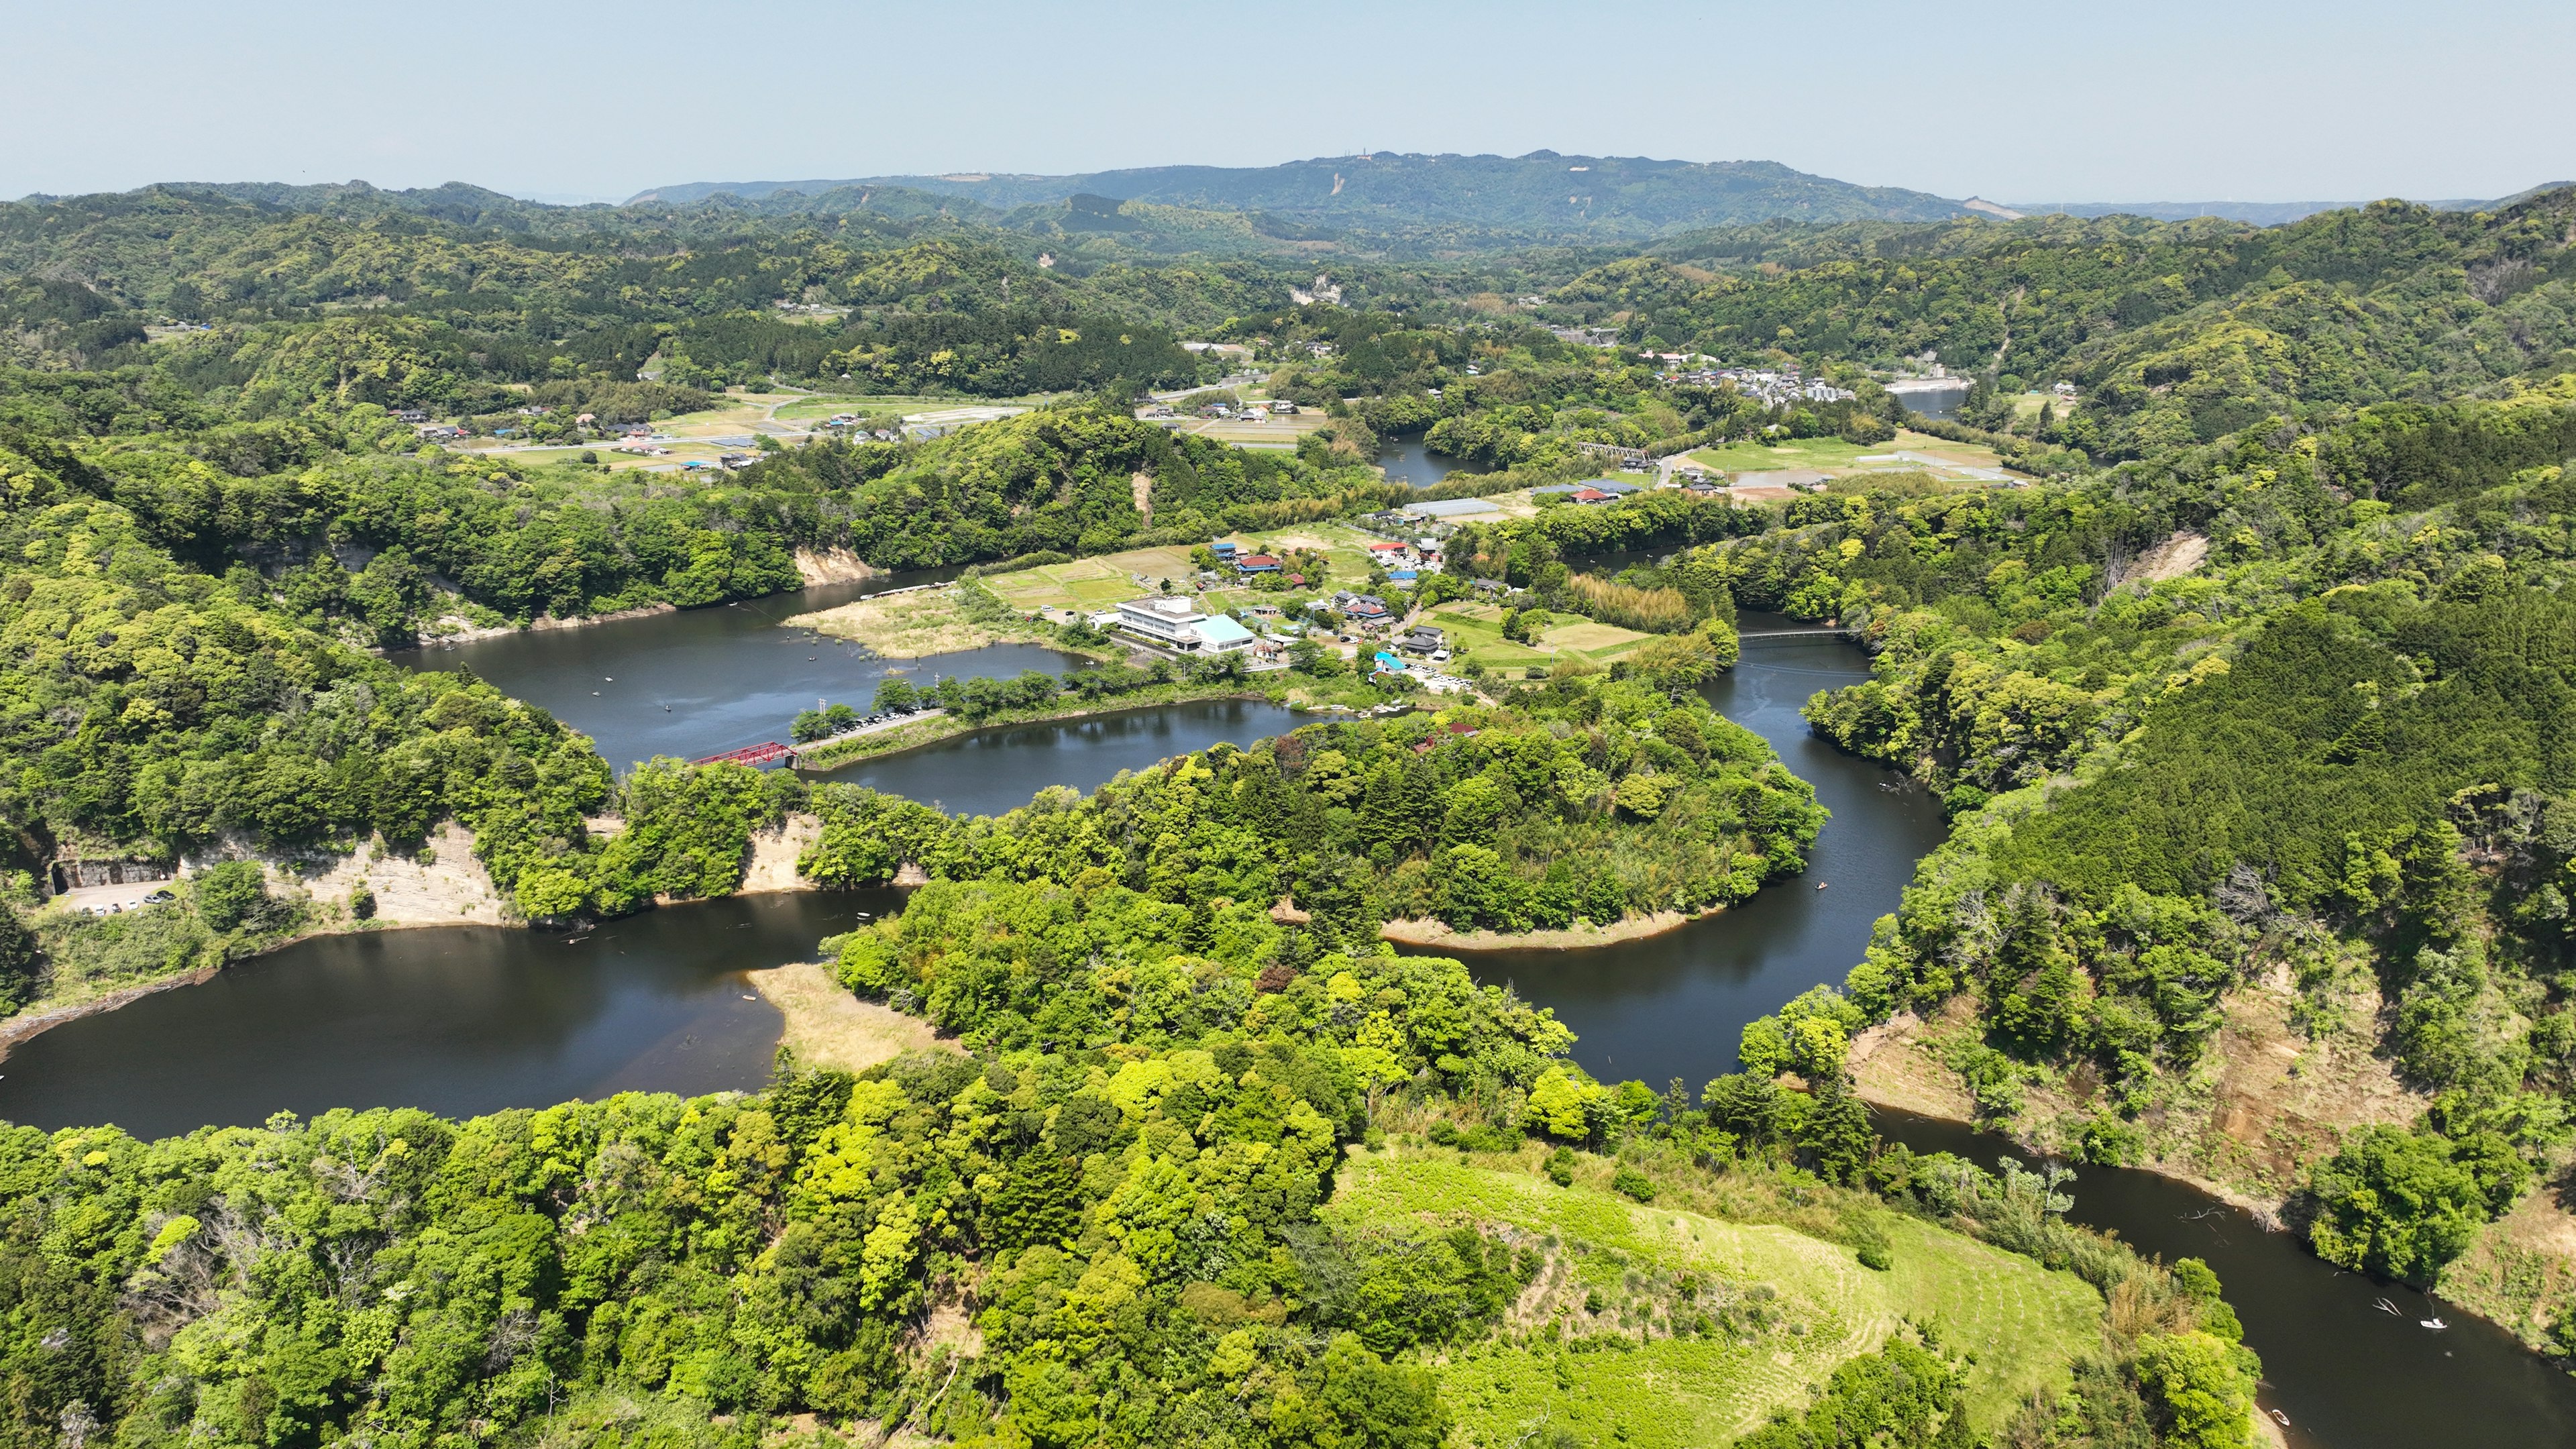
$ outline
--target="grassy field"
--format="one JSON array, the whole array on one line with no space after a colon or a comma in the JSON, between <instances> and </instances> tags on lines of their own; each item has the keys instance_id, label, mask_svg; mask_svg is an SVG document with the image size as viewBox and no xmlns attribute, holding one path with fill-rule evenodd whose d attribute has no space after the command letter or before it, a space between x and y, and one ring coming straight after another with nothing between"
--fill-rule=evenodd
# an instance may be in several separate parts
<instances>
[{"instance_id":1,"label":"grassy field","mask_svg":"<svg viewBox=\"0 0 2576 1449\"><path fill-rule=\"evenodd\" d=\"M1325 1213L1340 1230L1414 1230L1465 1223L1543 1244L1549 1263L1509 1313L1503 1334L1433 1360L1465 1444L1499 1448L1569 1430L1578 1442L1670 1449L1723 1443L1759 1425L1774 1408L1797 1405L1842 1362L1877 1349L1909 1319L1934 1325L1945 1344L1977 1354L1969 1388L1971 1421L1990 1432L2034 1388L2067 1382L2069 1360L2099 1345L2103 1299L2079 1279L1882 1209L1876 1219L1892 1245L1893 1270L1872 1272L1848 1248L1776 1224L1739 1222L1711 1213L1633 1203L1585 1177L1559 1189L1538 1172L1543 1150L1533 1145L1514 1157L1396 1146L1380 1153L1354 1149ZM1735 1327L1710 1336L1668 1335L1671 1322L1707 1312ZM1695 1295L1677 1280L1686 1273L1699 1284Z\"/></svg>"},{"instance_id":2,"label":"grassy field","mask_svg":"<svg viewBox=\"0 0 2576 1449\"><path fill-rule=\"evenodd\" d=\"M801 422L825 419L842 412L871 412L888 410L925 411L980 406L1033 405L1046 400L1046 395L1017 398L984 398L951 396L877 394L815 394L801 396L778 407L773 416L779 422Z\"/></svg>"},{"instance_id":3,"label":"grassy field","mask_svg":"<svg viewBox=\"0 0 2576 1449\"><path fill-rule=\"evenodd\" d=\"M2002 465L1992 450L1983 446L1955 443L1904 429L1892 442L1864 447L1836 438L1797 439L1773 447L1745 441L1691 453L1691 459L1729 473L1807 469L1833 474L1869 471L1874 468L1915 471L1925 466L1921 462L1895 459L1900 452L1956 469L1995 470Z\"/></svg>"},{"instance_id":4,"label":"grassy field","mask_svg":"<svg viewBox=\"0 0 2576 1449\"><path fill-rule=\"evenodd\" d=\"M1227 584L1199 594L1192 584L1197 571L1187 547L1169 546L1132 550L990 576L981 581L998 597L1016 609L1104 609L1124 600L1158 592L1161 579L1171 578L1176 592L1187 591L1206 600L1206 607L1222 609L1253 603L1299 600L1340 587L1354 587L1367 577L1367 536L1325 523L1227 537L1253 551L1318 550L1326 555L1331 570L1328 580L1309 578L1307 588L1286 595Z\"/></svg>"},{"instance_id":5,"label":"grassy field","mask_svg":"<svg viewBox=\"0 0 2576 1449\"><path fill-rule=\"evenodd\" d=\"M1180 430L1213 440L1244 446L1293 447L1299 438L1326 425L1330 419L1319 411L1302 411L1295 416L1255 422L1226 418L1206 420L1186 426Z\"/></svg>"},{"instance_id":6,"label":"grassy field","mask_svg":"<svg viewBox=\"0 0 2576 1449\"><path fill-rule=\"evenodd\" d=\"M882 657L907 659L974 649L1011 639L1036 636L988 626L969 619L949 590L927 590L922 592L865 598L827 610L795 616L785 621L790 628L809 628L828 635L857 641Z\"/></svg>"},{"instance_id":7,"label":"grassy field","mask_svg":"<svg viewBox=\"0 0 2576 1449\"><path fill-rule=\"evenodd\" d=\"M1499 606L1454 600L1433 610L1437 623L1447 631L1460 665L1471 659L1491 670L1518 672L1533 665L1550 666L1567 653L1579 653L1603 664L1628 652L1651 635L1570 615L1540 633L1535 647L1504 640L1501 633L1502 610Z\"/></svg>"}]
</instances>

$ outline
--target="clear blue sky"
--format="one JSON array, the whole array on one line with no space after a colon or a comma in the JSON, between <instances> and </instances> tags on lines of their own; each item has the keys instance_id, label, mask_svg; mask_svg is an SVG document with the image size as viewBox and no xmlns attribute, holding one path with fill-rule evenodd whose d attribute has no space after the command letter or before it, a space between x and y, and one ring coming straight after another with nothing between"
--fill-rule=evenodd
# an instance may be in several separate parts
<instances>
[{"instance_id":1,"label":"clear blue sky","mask_svg":"<svg viewBox=\"0 0 2576 1449\"><path fill-rule=\"evenodd\" d=\"M0 0L13 60L0 125L0 196L124 189L159 180L367 180L393 187L466 180L523 195L619 197L658 183L971 170L1058 172L1165 163L1258 164L1362 150L1640 154L1698 160L1769 159L1838 179L2005 200L2326 200L2492 196L2576 174L2566 77L2576 56L2576 5L2563 0L2138 4L1646 3L1008 3L418 3L294 0Z\"/></svg>"}]
</instances>

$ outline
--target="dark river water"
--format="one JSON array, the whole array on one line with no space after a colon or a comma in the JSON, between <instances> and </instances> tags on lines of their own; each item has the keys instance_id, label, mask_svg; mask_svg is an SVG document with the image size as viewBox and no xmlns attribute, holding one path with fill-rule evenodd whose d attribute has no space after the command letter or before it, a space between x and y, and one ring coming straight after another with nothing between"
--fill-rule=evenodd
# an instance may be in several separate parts
<instances>
[{"instance_id":1,"label":"dark river water","mask_svg":"<svg viewBox=\"0 0 2576 1449\"><path fill-rule=\"evenodd\" d=\"M1969 390L1969 384L1963 380L1954 387L1931 390L1910 390L1896 395L1909 411L1929 420L1955 420Z\"/></svg>"},{"instance_id":2,"label":"dark river water","mask_svg":"<svg viewBox=\"0 0 2576 1449\"><path fill-rule=\"evenodd\" d=\"M897 755L862 761L822 777L905 795L955 814L997 814L1027 803L1035 792L1055 784L1071 785L1088 792L1123 770L1139 769L1222 740L1242 745L1287 732L1315 719L1260 700L1200 702L1118 713L1062 723L1013 726L981 731Z\"/></svg>"},{"instance_id":3,"label":"dark river water","mask_svg":"<svg viewBox=\"0 0 2576 1449\"><path fill-rule=\"evenodd\" d=\"M1378 461L1384 470L1387 481L1422 488L1441 482L1454 471L1473 471L1463 460L1428 449L1421 434L1382 437Z\"/></svg>"},{"instance_id":4,"label":"dark river water","mask_svg":"<svg viewBox=\"0 0 2576 1449\"><path fill-rule=\"evenodd\" d=\"M110 1121L143 1138L176 1135L206 1124L257 1124L281 1109L310 1114L336 1106L406 1105L462 1116L636 1089L698 1093L755 1087L766 1078L782 1020L741 973L813 956L820 938L852 928L858 912L890 909L891 891L748 896L660 910L607 923L580 937L482 925L398 930L318 938L225 970L208 983L157 993L113 1012L75 1022L16 1046L0 1066L0 1117L48 1128Z\"/></svg>"},{"instance_id":5,"label":"dark river water","mask_svg":"<svg viewBox=\"0 0 2576 1449\"><path fill-rule=\"evenodd\" d=\"M1575 1056L1596 1075L1609 1080L1638 1079L1658 1089L1677 1076L1695 1091L1711 1077L1733 1069L1742 1025L1816 984L1837 985L1862 955L1876 917L1894 910L1916 860L1942 840L1946 828L1936 801L1877 766L1843 754L1811 735L1798 711L1811 694L1867 678L1866 656L1850 645L1821 636L1793 642L1747 644L1740 667L1708 687L1713 707L1770 741L1792 771L1813 784L1832 817L1818 838L1806 874L1763 891L1745 905L1656 937L1575 952L1545 951L1494 953L1469 959L1480 980L1509 984L1534 1003L1550 1007L1578 1034ZM1790 621L1747 612L1740 621L1744 634L1797 626Z\"/></svg>"},{"instance_id":6,"label":"dark river water","mask_svg":"<svg viewBox=\"0 0 2576 1449\"><path fill-rule=\"evenodd\" d=\"M865 713L881 680L893 675L924 685L941 677L1011 677L1029 668L1058 673L1081 662L1076 656L1038 646L1010 644L917 660L882 660L844 641L779 627L779 621L896 587L951 578L952 571L889 575L862 583L826 585L743 603L557 630L518 633L456 646L399 653L392 658L406 667L447 670L463 665L505 692L543 707L593 738L603 757L621 773L656 755L695 758L765 741L787 741L794 714L823 702L846 703Z\"/></svg>"},{"instance_id":7,"label":"dark river water","mask_svg":"<svg viewBox=\"0 0 2576 1449\"><path fill-rule=\"evenodd\" d=\"M2504 1330L2404 1287L2333 1269L2299 1248L2286 1234L2266 1231L2248 1215L2175 1181L2148 1172L2085 1166L2065 1191L2075 1200L2070 1219L2117 1232L2126 1242L2169 1261L2195 1255L2214 1268L2266 1368L2260 1403L2289 1417L2284 1436L2295 1446L2376 1449L2381 1446L2488 1446L2519 1449L2576 1444L2576 1382L2525 1351ZM2033 1162L2008 1141L1958 1124L1882 1110L1877 1118L1881 1133L1923 1151L1951 1151L1991 1170L2004 1154ZM2437 1314L2451 1326L2437 1333L2419 1325ZM2382 1298L2404 1311L2394 1317L2374 1306Z\"/></svg>"},{"instance_id":8,"label":"dark river water","mask_svg":"<svg viewBox=\"0 0 2576 1449\"><path fill-rule=\"evenodd\" d=\"M607 924L581 938L469 926L318 939L22 1043L0 1065L0 1116L45 1127L113 1122L146 1137L343 1105L412 1105L460 1115L639 1088L692 1093L760 1084L781 1024L740 973L814 955L820 939L893 907L889 893L768 895L669 908ZM1602 1078L1699 1084L1732 1067L1741 1025L1816 983L1839 983L1944 826L1927 795L1810 737L1797 710L1811 693L1865 677L1862 654L1832 639L1767 643L1754 639L1737 671L1710 687L1714 706L1769 739L1832 812L1805 876L1766 890L1746 906L1655 939L1578 953L1511 953L1474 958L1472 970L1555 1010L1580 1036L1576 1056ZM2422 1297L2330 1269L2294 1243L2182 1185L2145 1173L2082 1168L2073 1216L2169 1257L2196 1253L2216 1267L2268 1367L2264 1403L2290 1416L2292 1443L2344 1449L2576 1444L2576 1384L2455 1309L2448 1333L2416 1328ZM407 661L438 669L462 660L503 688L548 706L619 762L783 738L788 717L818 696L862 704L887 666L776 628L772 620L893 584L886 579L743 605L491 642ZM988 732L856 766L838 775L964 812L994 813L1058 782L1090 790L1122 770L1226 739L1242 743L1295 726L1298 717L1264 704L1216 703ZM1882 1113L1881 1130L1922 1150L1956 1150L1987 1165L2009 1145L1948 1124ZM1055 666L1049 650L910 661L916 677ZM2384 1295L2410 1312L2401 1320L2370 1306ZM1749 635L1789 622L1747 614Z\"/></svg>"}]
</instances>

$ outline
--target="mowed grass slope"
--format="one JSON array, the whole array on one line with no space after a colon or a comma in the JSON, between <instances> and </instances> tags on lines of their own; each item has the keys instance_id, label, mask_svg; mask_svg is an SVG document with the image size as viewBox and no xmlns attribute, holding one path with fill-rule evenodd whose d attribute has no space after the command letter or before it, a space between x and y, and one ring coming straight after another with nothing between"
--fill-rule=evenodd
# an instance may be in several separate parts
<instances>
[{"instance_id":1,"label":"mowed grass slope","mask_svg":"<svg viewBox=\"0 0 2576 1449\"><path fill-rule=\"evenodd\" d=\"M1787 440L1774 445L1746 441L1697 450L1689 456L1695 461L1729 473L1809 469L1835 474L1921 467L1893 462L1859 463L1860 458L1888 459L1898 451L1938 460L1960 468L1994 469L2002 465L1992 449L1976 444L1959 443L1901 429L1894 441L1862 447L1834 437Z\"/></svg>"},{"instance_id":2,"label":"mowed grass slope","mask_svg":"<svg viewBox=\"0 0 2576 1449\"><path fill-rule=\"evenodd\" d=\"M1969 1392L1972 1421L1990 1431L2036 1388L2067 1384L2071 1360L2100 1346L2104 1300L2082 1280L1892 1212L1877 1213L1895 1260L1886 1273L1862 1267L1852 1249L1773 1224L1744 1223L1681 1208L1637 1204L1584 1177L1561 1189L1538 1172L1539 1149L1512 1157L1399 1147L1350 1155L1325 1214L1342 1231L1418 1230L1466 1225L1547 1246L1548 1265L1515 1306L1502 1332L1430 1359L1459 1422L1461 1442L1498 1449L1560 1426L1586 1442L1658 1449L1725 1445L1784 1407L1798 1408L1840 1363L1878 1349L1909 1320L1932 1325L1945 1346L1976 1355ZM1707 1315L1718 1331L1672 1329Z\"/></svg>"}]
</instances>

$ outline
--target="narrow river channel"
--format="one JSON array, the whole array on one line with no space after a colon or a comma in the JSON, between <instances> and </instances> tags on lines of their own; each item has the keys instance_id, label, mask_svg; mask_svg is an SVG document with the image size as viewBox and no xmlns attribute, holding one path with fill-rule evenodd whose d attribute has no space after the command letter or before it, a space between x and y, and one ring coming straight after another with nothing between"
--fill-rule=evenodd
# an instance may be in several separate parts
<instances>
[{"instance_id":1,"label":"narrow river channel","mask_svg":"<svg viewBox=\"0 0 2576 1449\"><path fill-rule=\"evenodd\" d=\"M758 896L671 908L607 924L581 938L468 926L318 939L32 1039L0 1061L0 1117L50 1127L112 1121L146 1137L348 1105L409 1105L460 1115L635 1089L700 1092L760 1084L781 1022L741 973L813 955L818 940L895 906L890 892ZM1557 1011L1580 1035L1577 1057L1603 1078L1699 1084L1731 1067L1740 1026L1812 985L1839 982L1944 826L1927 795L1812 738L1797 711L1811 693L1866 677L1862 653L1834 640L1755 641L1734 673L1711 686L1712 704L1770 741L1833 812L1804 877L1767 890L1747 906L1658 938L1584 952L1480 956L1471 969ZM2183 1185L2147 1173L2082 1168L2072 1216L2168 1257L2197 1253L2217 1268L2268 1366L2264 1403L2290 1416L2293 1445L2345 1449L2576 1444L2576 1384L2455 1309L2447 1333L2417 1328L2421 1296L2332 1270L2293 1242ZM619 766L658 753L690 756L782 736L788 716L818 696L862 704L889 666L776 627L774 620L902 582L888 578L745 604L433 651L405 662L434 669L461 663L590 733ZM1120 770L1227 739L1241 744L1295 726L1298 717L1264 704L1227 702L993 731L850 768L840 776L968 812L998 812L1050 783L1093 789ZM1953 1150L1989 1164L2010 1145L1951 1124L1883 1113L1882 1131L1921 1150ZM1050 651L1028 649L910 662L916 673L1015 673L1061 663ZM2414 1316L2393 1318L2371 1306L2384 1295ZM1749 635L1789 622L1747 614Z\"/></svg>"}]
</instances>

